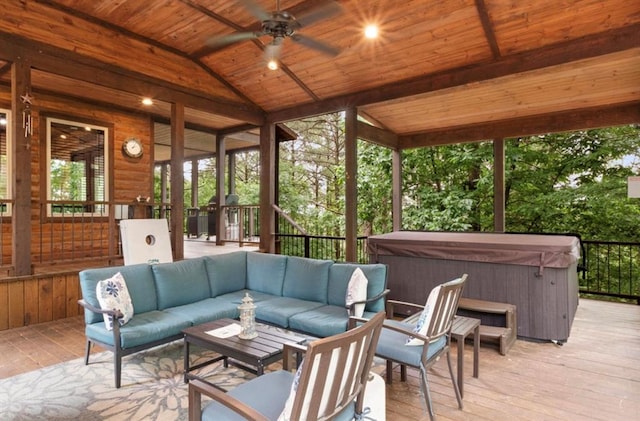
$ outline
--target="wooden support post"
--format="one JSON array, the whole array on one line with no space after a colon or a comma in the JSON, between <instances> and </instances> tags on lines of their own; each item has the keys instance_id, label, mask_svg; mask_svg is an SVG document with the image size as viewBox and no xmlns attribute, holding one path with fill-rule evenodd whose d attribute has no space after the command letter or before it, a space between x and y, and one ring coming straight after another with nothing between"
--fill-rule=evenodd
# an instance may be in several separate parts
<instances>
[{"instance_id":1,"label":"wooden support post","mask_svg":"<svg viewBox=\"0 0 640 421\"><path fill-rule=\"evenodd\" d=\"M346 246L345 257L348 262L357 262L357 112L356 108L350 108L346 110L345 123L345 165L346 169L345 194L345 220L346 230L345 234L346 240Z\"/></svg>"},{"instance_id":2,"label":"wooden support post","mask_svg":"<svg viewBox=\"0 0 640 421\"><path fill-rule=\"evenodd\" d=\"M224 242L226 234L226 219L223 206L226 204L225 197L225 164L226 150L225 135L216 135L216 201L217 205L216 218L216 245L224 245Z\"/></svg>"},{"instance_id":3,"label":"wooden support post","mask_svg":"<svg viewBox=\"0 0 640 421\"><path fill-rule=\"evenodd\" d=\"M183 201L184 193L184 176L183 172L184 150L184 131L185 125L184 108L184 104L180 103L172 103L171 112L171 178L170 182L171 190L171 218L170 229L172 248L175 260L182 260L184 257L184 205Z\"/></svg>"},{"instance_id":4,"label":"wooden support post","mask_svg":"<svg viewBox=\"0 0 640 421\"><path fill-rule=\"evenodd\" d=\"M32 99L31 92L31 68L28 62L20 58L12 64L11 72L12 117L11 130L11 136L13 144L12 163L13 172L12 189L15 200L12 209L12 238L14 239L12 247L12 257L14 269L14 275L19 276L32 274L31 261L31 186L31 145L34 140L32 128L35 118L31 114Z\"/></svg>"},{"instance_id":5,"label":"wooden support post","mask_svg":"<svg viewBox=\"0 0 640 421\"><path fill-rule=\"evenodd\" d=\"M392 227L393 231L399 231L402 227L402 151L395 149L392 152Z\"/></svg>"},{"instance_id":6,"label":"wooden support post","mask_svg":"<svg viewBox=\"0 0 640 421\"><path fill-rule=\"evenodd\" d=\"M504 139L494 139L493 143L494 155L494 232L505 232L505 148L505 144Z\"/></svg>"},{"instance_id":7,"label":"wooden support post","mask_svg":"<svg viewBox=\"0 0 640 421\"><path fill-rule=\"evenodd\" d=\"M275 203L275 182L276 184L275 172L276 164L275 159L276 153L275 124L268 122L260 128L260 166L261 170L260 179L260 250L264 252L271 253L275 253L275 213L273 207Z\"/></svg>"}]
</instances>

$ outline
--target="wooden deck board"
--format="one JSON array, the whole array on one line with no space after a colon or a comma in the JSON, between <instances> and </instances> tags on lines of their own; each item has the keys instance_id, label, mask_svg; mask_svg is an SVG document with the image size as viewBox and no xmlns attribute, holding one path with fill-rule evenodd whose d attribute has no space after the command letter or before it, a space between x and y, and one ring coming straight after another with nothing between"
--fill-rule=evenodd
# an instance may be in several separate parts
<instances>
[{"instance_id":1,"label":"wooden deck board","mask_svg":"<svg viewBox=\"0 0 640 421\"><path fill-rule=\"evenodd\" d=\"M437 364L429 375L435 411L439 420L517 420L532 421L565 419L610 421L640 419L640 306L582 299L580 303L568 342L561 346L550 342L543 343L518 340L506 356L502 356L494 347L482 346L480 352L480 378L473 378L469 369L465 376L464 410L458 410L444 360ZM17 374L82 356L84 351L84 329L82 316L13 329L0 332L0 379ZM399 382L399 369L395 368L393 385L387 387L387 420L428 420L420 391L417 371L408 368L408 383ZM465 364L472 367L472 343L466 343ZM454 346L452 354L454 366L456 350Z\"/></svg>"}]
</instances>

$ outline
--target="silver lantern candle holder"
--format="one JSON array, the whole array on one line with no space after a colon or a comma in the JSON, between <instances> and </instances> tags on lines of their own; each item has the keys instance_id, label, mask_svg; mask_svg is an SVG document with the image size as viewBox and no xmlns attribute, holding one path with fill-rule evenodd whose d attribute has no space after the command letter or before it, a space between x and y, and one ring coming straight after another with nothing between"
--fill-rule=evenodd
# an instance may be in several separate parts
<instances>
[{"instance_id":1,"label":"silver lantern candle holder","mask_svg":"<svg viewBox=\"0 0 640 421\"><path fill-rule=\"evenodd\" d=\"M238 336L241 339L252 339L258 336L256 329L255 314L255 309L256 307L250 295L247 292L242 300L242 304L238 308L240 311L240 317L241 331Z\"/></svg>"}]
</instances>

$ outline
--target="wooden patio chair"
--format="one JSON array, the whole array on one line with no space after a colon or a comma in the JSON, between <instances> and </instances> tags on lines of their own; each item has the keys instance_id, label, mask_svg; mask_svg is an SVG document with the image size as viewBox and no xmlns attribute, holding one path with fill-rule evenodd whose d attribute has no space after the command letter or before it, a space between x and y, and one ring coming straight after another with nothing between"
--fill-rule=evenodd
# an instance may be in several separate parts
<instances>
[{"instance_id":1,"label":"wooden patio chair","mask_svg":"<svg viewBox=\"0 0 640 421\"><path fill-rule=\"evenodd\" d=\"M452 367L450 353L450 337L453 320L456 313L460 296L467 278L465 274L459 278L437 286L432 290L425 306L404 302L388 300L387 305L391 307L395 304L415 307L422 310L421 318L426 330L425 334L420 334L415 331L417 325L390 319L385 320L376 351L376 356L387 359L387 383L391 383L392 371L392 364L398 362L401 366L401 381L406 380L406 365L420 370L421 384L422 389L431 420L435 420L427 375L428 370L438 361L441 355L446 354L449 371L459 408L463 408L461 394ZM411 338L420 345L409 345L407 340Z\"/></svg>"},{"instance_id":2,"label":"wooden patio chair","mask_svg":"<svg viewBox=\"0 0 640 421\"><path fill-rule=\"evenodd\" d=\"M204 381L197 379L189 381L189 420L274 420L279 419L300 421L305 420L351 420L360 416L365 409L363 403L365 391L380 331L385 318L384 312L380 312L367 322L358 327L336 335L312 341L307 346L304 358L296 374L286 370L281 370L265 374L240 385L227 393ZM202 408L202 394L212 397L212 401Z\"/></svg>"}]
</instances>

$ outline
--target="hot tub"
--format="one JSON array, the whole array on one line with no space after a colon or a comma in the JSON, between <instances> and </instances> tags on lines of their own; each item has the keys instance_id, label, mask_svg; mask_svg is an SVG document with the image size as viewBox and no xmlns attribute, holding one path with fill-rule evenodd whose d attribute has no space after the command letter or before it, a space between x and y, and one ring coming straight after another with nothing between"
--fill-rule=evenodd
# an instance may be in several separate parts
<instances>
[{"instance_id":1,"label":"hot tub","mask_svg":"<svg viewBox=\"0 0 640 421\"><path fill-rule=\"evenodd\" d=\"M438 284L467 273L469 277L462 296L483 300L510 303L517 306L517 337L538 340L554 340L565 342L568 338L578 303L577 263L580 256L580 243L578 237L559 235L398 231L369 237L368 245L371 262L388 264L388 286L391 291L388 298L417 303L425 302L429 291Z\"/></svg>"}]
</instances>

